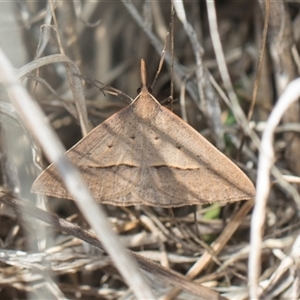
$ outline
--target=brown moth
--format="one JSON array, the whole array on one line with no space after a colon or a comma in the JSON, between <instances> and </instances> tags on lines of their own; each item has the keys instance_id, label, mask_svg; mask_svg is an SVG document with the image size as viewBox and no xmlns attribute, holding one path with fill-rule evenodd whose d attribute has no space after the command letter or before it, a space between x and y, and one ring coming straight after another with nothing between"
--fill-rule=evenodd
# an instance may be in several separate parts
<instances>
[{"instance_id":1,"label":"brown moth","mask_svg":"<svg viewBox=\"0 0 300 300\"><path fill-rule=\"evenodd\" d=\"M239 168L195 130L168 109L164 107L151 95L146 86L146 73L145 62L141 60L141 91L129 106L116 113L94 129L74 146L65 154L79 169L83 177L91 190L97 202L119 206L140 205L147 205L161 207L175 207L216 202L230 202L254 198L255 192L253 184L249 179ZM60 198L73 199L65 187L55 166L51 164L36 180L32 187L32 192Z\"/></svg>"}]
</instances>

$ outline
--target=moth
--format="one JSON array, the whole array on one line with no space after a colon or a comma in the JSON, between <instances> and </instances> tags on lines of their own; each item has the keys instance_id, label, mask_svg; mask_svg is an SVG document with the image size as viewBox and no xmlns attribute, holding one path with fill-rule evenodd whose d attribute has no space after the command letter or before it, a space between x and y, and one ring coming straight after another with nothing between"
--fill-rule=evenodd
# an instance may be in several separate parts
<instances>
[{"instance_id":1,"label":"moth","mask_svg":"<svg viewBox=\"0 0 300 300\"><path fill-rule=\"evenodd\" d=\"M146 69L144 60L141 60L141 91L130 105L116 113L99 125L69 150L65 154L78 168L97 202L119 206L144 205L168 208L217 202L221 203L252 199L255 195L255 189L249 178L230 160L193 128L169 110L161 105L148 90L146 83ZM55 166L52 164L37 178L32 187L32 192L60 198L73 199L65 187Z\"/></svg>"}]
</instances>

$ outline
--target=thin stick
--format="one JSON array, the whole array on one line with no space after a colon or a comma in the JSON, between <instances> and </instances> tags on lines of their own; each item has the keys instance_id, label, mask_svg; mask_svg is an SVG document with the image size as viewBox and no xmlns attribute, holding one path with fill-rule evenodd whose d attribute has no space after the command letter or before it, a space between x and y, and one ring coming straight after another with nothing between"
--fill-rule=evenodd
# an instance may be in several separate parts
<instances>
[{"instance_id":1,"label":"thin stick","mask_svg":"<svg viewBox=\"0 0 300 300\"><path fill-rule=\"evenodd\" d=\"M70 86L71 91L73 95L77 110L82 134L84 136L91 130L88 119L86 106L85 99L82 87L82 83L80 82L79 78L73 75L74 74L70 69L68 64L65 64L66 72L67 76ZM56 34L59 47L61 54L65 55L65 53L60 35L54 7L53 0L51 0L50 3L51 5L52 15L56 30Z\"/></svg>"},{"instance_id":2,"label":"thin stick","mask_svg":"<svg viewBox=\"0 0 300 300\"><path fill-rule=\"evenodd\" d=\"M252 216L251 223L250 244L249 267L248 271L250 299L259 299L261 291L258 285L259 281L261 261L261 250L263 229L266 213L266 205L270 187L270 173L274 160L274 155L273 142L275 129L284 113L289 107L293 103L298 100L300 93L300 79L296 79L289 83L286 89L280 97L269 118L262 136L258 166L257 183L256 185L257 189L255 204ZM300 202L296 202L296 203L300 210Z\"/></svg>"},{"instance_id":3,"label":"thin stick","mask_svg":"<svg viewBox=\"0 0 300 300\"><path fill-rule=\"evenodd\" d=\"M264 54L266 46L269 19L270 11L270 0L265 0L265 10L266 12L264 22L263 34L260 52L258 65L255 79L254 84L254 88L253 88L251 104L249 110L248 115L247 117L249 122L251 120L256 102L258 89L259 87L259 82L261 74L261 70L262 70Z\"/></svg>"},{"instance_id":4,"label":"thin stick","mask_svg":"<svg viewBox=\"0 0 300 300\"><path fill-rule=\"evenodd\" d=\"M167 40L170 32L168 31L166 36L164 45L163 49L161 53L161 57L159 63L158 69L155 76L153 81L151 85L151 89L153 89L154 86L161 71L165 57L166 53L166 50Z\"/></svg>"},{"instance_id":5,"label":"thin stick","mask_svg":"<svg viewBox=\"0 0 300 300\"><path fill-rule=\"evenodd\" d=\"M264 21L263 35L262 40L259 58L257 70L252 93L252 98L250 107L248 113L247 119L250 121L252 117L257 98L257 96L259 85L259 80L260 80L263 63L264 54L266 45L268 29L269 18L270 10L270 0L266 0L265 3L265 9L266 13ZM241 140L241 144L238 152L239 156L242 151L243 146L245 141L245 136L244 134Z\"/></svg>"},{"instance_id":6,"label":"thin stick","mask_svg":"<svg viewBox=\"0 0 300 300\"><path fill-rule=\"evenodd\" d=\"M171 2L171 33L170 37L171 55L171 64L170 68L171 78L170 90L170 94L172 101L174 98L174 16L175 12L173 2ZM173 102L172 103L173 105Z\"/></svg>"}]
</instances>

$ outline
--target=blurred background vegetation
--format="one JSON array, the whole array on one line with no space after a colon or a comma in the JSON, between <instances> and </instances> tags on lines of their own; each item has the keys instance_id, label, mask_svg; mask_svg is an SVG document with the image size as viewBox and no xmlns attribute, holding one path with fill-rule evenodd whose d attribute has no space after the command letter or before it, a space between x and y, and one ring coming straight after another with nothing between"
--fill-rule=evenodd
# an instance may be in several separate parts
<instances>
[{"instance_id":1,"label":"blurred background vegetation","mask_svg":"<svg viewBox=\"0 0 300 300\"><path fill-rule=\"evenodd\" d=\"M42 1L9 1L0 3L0 46L15 67L17 71L40 58L60 53L65 55L78 66L82 75L92 80L96 79L121 91L134 98L140 85L139 65L142 58L146 61L149 85L151 85L157 71L163 47L166 46L166 59L152 93L160 101L169 96L171 79L174 84L174 112L182 117L236 163L255 183L258 155L257 147L250 137L246 136L242 123L237 117L240 108L249 115L260 55L264 56L258 81L258 92L249 126L260 136L270 113L277 100L289 82L299 76L300 66L299 54L300 40L300 1L277 1L270 4L268 33L265 48L261 51L266 10L264 1L216 1L218 31L232 84L238 103L232 102L222 76L213 46L214 32L210 29L206 1L183 1L187 22L183 24L177 10L174 15L174 52L171 51L169 30L171 19L170 1L59 1L55 3L56 25L53 19L50 2ZM210 243L220 234L231 216L239 209L240 203L225 206L197 207L195 224L194 212L183 208L175 210L176 223L166 210L133 208L123 209L106 206L114 230L119 233L127 247L147 256L184 275L203 252L203 242ZM47 227L39 231L35 222L23 222L16 213L4 207L0 213L1 249L58 253L52 260L52 267L47 265L47 276L51 275L62 293L70 299L129 299L133 297L120 276L104 254L74 238ZM290 255L290 248L299 233L299 209L288 192L274 182L270 190L265 227L260 284L265 287L266 299L296 299L300 297L299 285L299 256L292 270L286 270L276 279L272 278L273 273L280 270L282 257ZM35 196L30 193L30 187L39 172L35 167L32 149L36 149L32 139L12 109L5 91L1 88L1 164L2 186L35 203ZM50 59L50 63L31 72L21 78L28 92L42 107L66 148L72 147L83 136L78 120L72 116L63 103L74 104L64 65ZM218 256L201 274L201 281L231 299L247 299L247 283L250 219L249 214ZM45 282L44 271L37 271L37 265L44 266L42 259L34 266L2 261L0 268L0 299L50 298L54 295ZM274 145L277 166L283 175L300 176L299 103L296 102L286 113L276 133ZM88 117L94 127L127 104L123 100L105 94L86 82L85 92ZM43 206L87 229L87 224L72 201L52 199ZM149 279L158 296L167 292L171 286L163 286L153 278ZM155 222L156 233L140 221L142 215ZM177 299L198 299L189 294L181 293ZM175 73L171 76L172 61ZM63 43L59 47L59 37Z\"/></svg>"}]
</instances>

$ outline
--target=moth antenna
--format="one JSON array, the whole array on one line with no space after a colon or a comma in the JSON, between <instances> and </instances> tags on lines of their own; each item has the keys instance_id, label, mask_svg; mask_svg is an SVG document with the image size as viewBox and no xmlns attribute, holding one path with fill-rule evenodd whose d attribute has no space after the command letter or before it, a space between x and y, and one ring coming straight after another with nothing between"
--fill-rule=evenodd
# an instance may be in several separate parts
<instances>
[{"instance_id":1,"label":"moth antenna","mask_svg":"<svg viewBox=\"0 0 300 300\"><path fill-rule=\"evenodd\" d=\"M147 86L147 81L146 66L145 62L142 58L141 63L141 70L140 68L141 76L141 82L142 88Z\"/></svg>"}]
</instances>

